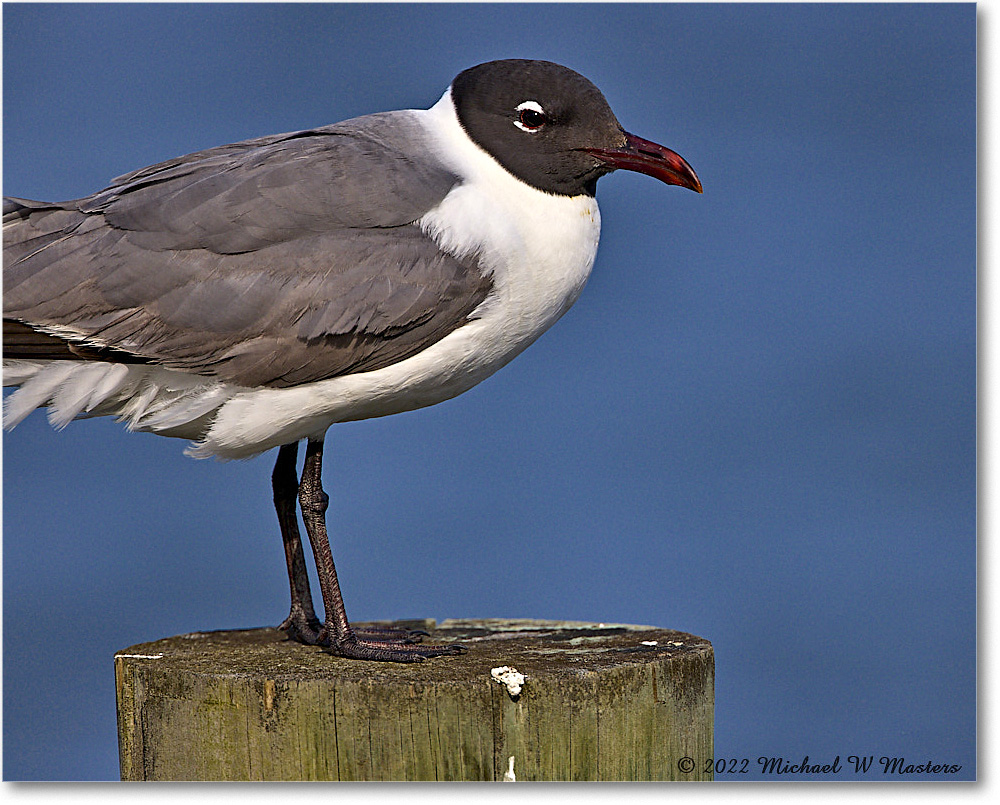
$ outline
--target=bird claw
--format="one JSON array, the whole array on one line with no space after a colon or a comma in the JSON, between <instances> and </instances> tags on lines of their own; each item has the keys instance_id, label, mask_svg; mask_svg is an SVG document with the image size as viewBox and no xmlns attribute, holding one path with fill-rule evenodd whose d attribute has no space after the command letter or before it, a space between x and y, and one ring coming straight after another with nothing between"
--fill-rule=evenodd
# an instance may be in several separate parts
<instances>
[{"instance_id":1,"label":"bird claw","mask_svg":"<svg viewBox=\"0 0 1000 805\"><path fill-rule=\"evenodd\" d=\"M327 648L334 655L347 658L391 662L420 662L429 657L464 654L468 651L462 644L440 645L421 643L422 638L430 635L425 631L386 627L368 626L352 629L350 635L340 640L331 636L333 632L315 618L293 611L277 628L287 634L288 638L307 645L318 645Z\"/></svg>"},{"instance_id":2,"label":"bird claw","mask_svg":"<svg viewBox=\"0 0 1000 805\"><path fill-rule=\"evenodd\" d=\"M329 641L328 646L332 654L345 658L404 663L421 662L430 657L465 654L467 649L459 644L447 645L427 645L410 642L359 638L355 633L345 639Z\"/></svg>"},{"instance_id":3,"label":"bird claw","mask_svg":"<svg viewBox=\"0 0 1000 805\"><path fill-rule=\"evenodd\" d=\"M429 633L422 630L388 627L364 626L362 627L354 627L354 632L360 641L366 641L408 644L420 644L423 637L428 637Z\"/></svg>"},{"instance_id":4,"label":"bird claw","mask_svg":"<svg viewBox=\"0 0 1000 805\"><path fill-rule=\"evenodd\" d=\"M320 643L323 627L319 620L314 616L310 617L302 613L293 612L276 628L285 632L289 639L308 645L316 645Z\"/></svg>"}]
</instances>

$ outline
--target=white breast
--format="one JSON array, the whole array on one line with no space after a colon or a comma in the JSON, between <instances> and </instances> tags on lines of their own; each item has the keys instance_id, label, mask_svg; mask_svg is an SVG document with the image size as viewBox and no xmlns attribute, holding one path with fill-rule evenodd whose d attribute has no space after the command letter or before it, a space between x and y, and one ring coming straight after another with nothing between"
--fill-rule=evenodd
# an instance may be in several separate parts
<instances>
[{"instance_id":1,"label":"white breast","mask_svg":"<svg viewBox=\"0 0 1000 805\"><path fill-rule=\"evenodd\" d=\"M541 192L513 177L466 136L455 115L449 92L424 114L437 134L441 161L467 180L453 189L440 205L422 218L419 225L445 250L458 255L475 252L492 271L494 290L474 314L488 324L489 335L481 340L481 346L487 354L501 348L509 361L557 320L576 301L592 269L599 240L600 214L595 198L588 196L567 197Z\"/></svg>"}]
</instances>

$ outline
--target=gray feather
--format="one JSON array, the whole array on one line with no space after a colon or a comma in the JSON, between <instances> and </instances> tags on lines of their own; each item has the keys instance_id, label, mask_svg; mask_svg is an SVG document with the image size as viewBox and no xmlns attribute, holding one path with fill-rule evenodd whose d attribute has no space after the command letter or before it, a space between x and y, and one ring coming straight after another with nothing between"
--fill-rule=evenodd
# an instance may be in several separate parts
<instances>
[{"instance_id":1,"label":"gray feather","mask_svg":"<svg viewBox=\"0 0 1000 805\"><path fill-rule=\"evenodd\" d=\"M458 179L439 164L410 158L424 133L407 113L383 113L313 130L256 139L191 154L118 177L108 188L87 198L57 204L4 199L4 316L46 333L105 349L104 355L125 355L247 386L288 386L386 366L415 354L463 324L488 293L492 282L473 256L460 259L444 253L413 223L441 201Z\"/></svg>"}]
</instances>

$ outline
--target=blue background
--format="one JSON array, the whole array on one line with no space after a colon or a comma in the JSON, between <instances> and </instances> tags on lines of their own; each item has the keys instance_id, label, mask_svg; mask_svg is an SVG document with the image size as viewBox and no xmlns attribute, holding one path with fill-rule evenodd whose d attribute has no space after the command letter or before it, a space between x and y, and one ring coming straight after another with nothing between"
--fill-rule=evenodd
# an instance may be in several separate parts
<instances>
[{"instance_id":1,"label":"blue background","mask_svg":"<svg viewBox=\"0 0 1000 805\"><path fill-rule=\"evenodd\" d=\"M626 172L603 179L598 189L605 229L594 275L575 309L518 360L461 398L419 412L332 428L324 465L334 546L351 618L507 616L657 624L710 638L717 657L716 755L734 759L773 755L824 763L853 754L876 757L896 757L962 765L955 779L975 776L976 295L975 6L965 5L486 6L5 6L3 10L4 193L60 200L89 194L125 171L216 144L319 125L370 112L432 105L459 70L496 57L538 57L567 64L601 86L626 129L676 149L693 164L707 189L703 197ZM183 442L127 433L111 420L79 422L56 434L39 412L3 438L4 770L5 779L115 779L118 775L112 655L130 644L191 631L276 624L287 612L287 585L269 485L273 454L247 462L194 461L182 455Z\"/></svg>"}]
</instances>

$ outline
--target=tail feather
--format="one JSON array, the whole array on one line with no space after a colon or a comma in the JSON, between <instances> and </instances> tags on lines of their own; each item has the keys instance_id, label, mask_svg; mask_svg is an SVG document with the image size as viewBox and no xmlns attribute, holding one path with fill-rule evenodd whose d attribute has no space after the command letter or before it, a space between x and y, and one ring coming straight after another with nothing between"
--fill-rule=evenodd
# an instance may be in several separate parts
<instances>
[{"instance_id":1,"label":"tail feather","mask_svg":"<svg viewBox=\"0 0 1000 805\"><path fill-rule=\"evenodd\" d=\"M59 430L76 418L110 415L125 423L130 430L148 431L192 439L201 439L216 411L238 392L238 388L148 364L121 364L102 361L63 360L47 361L14 361L4 362L4 385L19 387L4 402L3 427L10 430L37 408L48 407L48 419Z\"/></svg>"},{"instance_id":2,"label":"tail feather","mask_svg":"<svg viewBox=\"0 0 1000 805\"><path fill-rule=\"evenodd\" d=\"M92 362L80 365L55 389L50 398L48 418L54 428L61 430L90 406L94 405L95 392L101 392L97 402L113 393L124 384L128 374L127 367L117 364Z\"/></svg>"},{"instance_id":3,"label":"tail feather","mask_svg":"<svg viewBox=\"0 0 1000 805\"><path fill-rule=\"evenodd\" d=\"M49 363L44 369L39 365L38 370L20 384L18 389L5 400L3 422L4 428L9 430L18 424L37 408L47 405L59 388L73 373L76 366L71 361Z\"/></svg>"}]
</instances>

